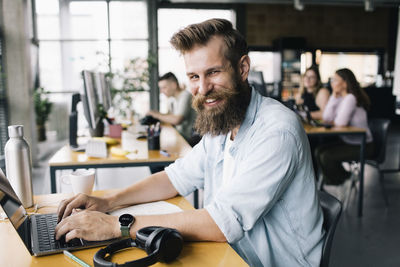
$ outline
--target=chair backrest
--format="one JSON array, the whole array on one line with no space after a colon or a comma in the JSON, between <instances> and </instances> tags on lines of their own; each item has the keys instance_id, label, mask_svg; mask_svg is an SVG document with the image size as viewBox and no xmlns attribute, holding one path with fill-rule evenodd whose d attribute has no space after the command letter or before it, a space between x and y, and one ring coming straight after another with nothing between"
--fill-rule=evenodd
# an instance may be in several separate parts
<instances>
[{"instance_id":1,"label":"chair backrest","mask_svg":"<svg viewBox=\"0 0 400 267\"><path fill-rule=\"evenodd\" d=\"M264 96L268 96L267 90L265 84L262 71L255 71L251 70L249 73L248 80L249 84L255 88L260 94Z\"/></svg>"},{"instance_id":2,"label":"chair backrest","mask_svg":"<svg viewBox=\"0 0 400 267\"><path fill-rule=\"evenodd\" d=\"M329 265L330 253L333 239L337 224L341 214L342 209L342 205L340 201L331 195L327 193L322 191L318 191L318 193L324 217L324 221L323 226L326 232L326 236L323 245L322 256L320 266L323 267L328 267Z\"/></svg>"},{"instance_id":3,"label":"chair backrest","mask_svg":"<svg viewBox=\"0 0 400 267\"><path fill-rule=\"evenodd\" d=\"M371 119L369 122L369 126L371 133L373 137L374 147L375 147L373 156L369 159L375 160L379 165L385 161L386 147L389 126L390 124L390 120L388 119Z\"/></svg>"}]
</instances>

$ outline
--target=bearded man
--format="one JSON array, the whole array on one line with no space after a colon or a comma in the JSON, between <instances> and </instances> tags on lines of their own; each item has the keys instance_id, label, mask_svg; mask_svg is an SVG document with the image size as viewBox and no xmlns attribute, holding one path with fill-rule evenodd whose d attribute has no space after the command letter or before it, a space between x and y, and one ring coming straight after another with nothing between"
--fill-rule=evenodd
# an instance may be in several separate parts
<instances>
[{"instance_id":1,"label":"bearded man","mask_svg":"<svg viewBox=\"0 0 400 267\"><path fill-rule=\"evenodd\" d=\"M302 126L295 114L273 99L263 97L248 85L247 79L250 68L247 45L245 40L229 21L221 19L212 19L201 23L190 25L174 35L171 40L172 45L183 55L194 107L198 113L195 129L204 137L184 158L179 159L161 172L155 174L111 196L102 198L80 195L64 201L59 208L59 223L56 229L56 239L65 234L66 241L76 237L88 240L98 240L123 236L117 218L103 213L117 206L168 199L179 194L186 196L197 189L204 189L204 208L172 214L145 216L137 216L128 233L133 238L137 230L145 226L156 225L173 228L181 232L185 240L202 240L228 242L250 266L319 266L324 235L322 210L319 205L308 141ZM76 207L86 207L85 211L69 216Z\"/></svg>"}]
</instances>

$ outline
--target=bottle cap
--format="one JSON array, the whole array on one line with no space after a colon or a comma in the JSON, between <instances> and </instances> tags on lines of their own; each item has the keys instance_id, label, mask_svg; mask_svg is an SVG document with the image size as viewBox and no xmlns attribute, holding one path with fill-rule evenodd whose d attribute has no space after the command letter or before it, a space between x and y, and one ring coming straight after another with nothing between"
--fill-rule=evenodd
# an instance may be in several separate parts
<instances>
[{"instance_id":1,"label":"bottle cap","mask_svg":"<svg viewBox=\"0 0 400 267\"><path fill-rule=\"evenodd\" d=\"M10 138L21 137L23 137L24 133L23 129L23 125L10 125L12 126L8 126L8 133Z\"/></svg>"}]
</instances>

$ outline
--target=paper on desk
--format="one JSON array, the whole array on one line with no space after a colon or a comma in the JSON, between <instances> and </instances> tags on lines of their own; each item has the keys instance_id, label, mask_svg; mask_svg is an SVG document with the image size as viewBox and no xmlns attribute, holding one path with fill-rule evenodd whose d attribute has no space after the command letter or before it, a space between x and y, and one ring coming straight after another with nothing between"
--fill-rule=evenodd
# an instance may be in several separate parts
<instances>
[{"instance_id":1,"label":"paper on desk","mask_svg":"<svg viewBox=\"0 0 400 267\"><path fill-rule=\"evenodd\" d=\"M147 132L147 130L148 126L146 125L135 124L128 127L127 131L134 134L146 134Z\"/></svg>"},{"instance_id":2,"label":"paper on desk","mask_svg":"<svg viewBox=\"0 0 400 267\"><path fill-rule=\"evenodd\" d=\"M135 205L120 209L110 212L111 215L115 216L119 216L126 213L134 215L148 215L165 214L178 212L182 211L182 209L175 205L164 201L156 201L158 202L154 202L148 203Z\"/></svg>"},{"instance_id":3,"label":"paper on desk","mask_svg":"<svg viewBox=\"0 0 400 267\"><path fill-rule=\"evenodd\" d=\"M140 135L136 134L133 134L129 132L125 131L123 131L121 135L121 147L124 151L133 152L129 154L126 157L133 160L134 159L144 159L148 158L148 153L147 142L144 140L139 140L136 138Z\"/></svg>"}]
</instances>

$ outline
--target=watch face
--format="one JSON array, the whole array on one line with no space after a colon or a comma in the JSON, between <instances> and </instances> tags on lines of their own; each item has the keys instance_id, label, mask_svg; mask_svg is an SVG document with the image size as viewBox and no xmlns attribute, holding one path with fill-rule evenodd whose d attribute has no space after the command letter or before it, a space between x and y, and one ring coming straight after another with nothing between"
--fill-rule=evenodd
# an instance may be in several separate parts
<instances>
[{"instance_id":1,"label":"watch face","mask_svg":"<svg viewBox=\"0 0 400 267\"><path fill-rule=\"evenodd\" d=\"M119 221L122 226L126 226L130 225L133 221L134 223L134 217L130 214L124 214L119 217Z\"/></svg>"}]
</instances>

